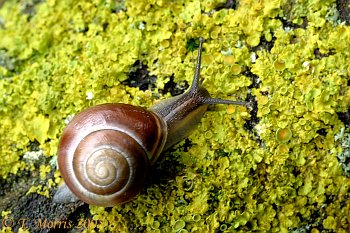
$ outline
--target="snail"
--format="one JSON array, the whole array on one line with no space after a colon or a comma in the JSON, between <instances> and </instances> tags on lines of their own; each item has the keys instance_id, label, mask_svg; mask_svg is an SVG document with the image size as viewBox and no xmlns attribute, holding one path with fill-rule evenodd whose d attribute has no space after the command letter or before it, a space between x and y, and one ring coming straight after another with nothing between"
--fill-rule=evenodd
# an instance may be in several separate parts
<instances>
[{"instance_id":1,"label":"snail","mask_svg":"<svg viewBox=\"0 0 350 233\"><path fill-rule=\"evenodd\" d=\"M207 90L203 87L200 75L202 46L204 39L200 38L197 61L194 78L190 89L182 94L162 101L147 110L141 107L119 103L110 103L98 105L87 109L76 115L63 131L58 149L58 165L65 184L61 185L54 196L54 202L65 203L80 200L89 204L100 206L112 206L126 202L137 195L146 180L149 168L157 159L161 153L188 136L197 125L210 104L235 104L249 106L247 102L234 101L211 98Z\"/></svg>"}]
</instances>

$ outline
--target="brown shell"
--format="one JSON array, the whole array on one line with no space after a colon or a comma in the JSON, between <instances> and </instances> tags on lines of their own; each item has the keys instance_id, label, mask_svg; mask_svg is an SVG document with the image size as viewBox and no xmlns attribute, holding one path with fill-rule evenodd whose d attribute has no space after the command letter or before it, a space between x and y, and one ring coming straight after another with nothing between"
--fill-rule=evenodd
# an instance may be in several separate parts
<instances>
[{"instance_id":1,"label":"brown shell","mask_svg":"<svg viewBox=\"0 0 350 233\"><path fill-rule=\"evenodd\" d=\"M161 152L165 143L167 135L166 124L154 113L140 107L124 104L104 104L92 107L78 114L69 124L64 131L60 143L58 153L58 162L60 171L65 182L69 188L78 198L87 203L102 206L111 206L128 201L137 194L142 187L148 172L148 168L157 158Z\"/></svg>"}]
</instances>

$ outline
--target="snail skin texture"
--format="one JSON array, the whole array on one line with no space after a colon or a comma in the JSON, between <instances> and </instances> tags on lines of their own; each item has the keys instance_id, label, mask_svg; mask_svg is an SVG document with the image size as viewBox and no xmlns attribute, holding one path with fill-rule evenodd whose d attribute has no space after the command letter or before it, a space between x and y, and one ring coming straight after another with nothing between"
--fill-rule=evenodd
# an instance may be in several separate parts
<instances>
[{"instance_id":1,"label":"snail skin texture","mask_svg":"<svg viewBox=\"0 0 350 233\"><path fill-rule=\"evenodd\" d=\"M196 127L207 108L209 104L235 104L249 106L246 102L233 101L211 98L207 90L201 86L200 75L200 69L203 38L200 39L197 62L194 79L190 88L187 92L178 96L161 101L148 110L141 107L118 103L113 103L98 105L85 110L75 116L65 129L62 135L58 149L58 165L65 183L60 186L54 197L54 201L58 203L66 203L81 200L89 204L100 206L112 206L126 202L133 198L143 186L147 177L149 168L157 159L160 153L188 136L191 131Z\"/></svg>"}]
</instances>

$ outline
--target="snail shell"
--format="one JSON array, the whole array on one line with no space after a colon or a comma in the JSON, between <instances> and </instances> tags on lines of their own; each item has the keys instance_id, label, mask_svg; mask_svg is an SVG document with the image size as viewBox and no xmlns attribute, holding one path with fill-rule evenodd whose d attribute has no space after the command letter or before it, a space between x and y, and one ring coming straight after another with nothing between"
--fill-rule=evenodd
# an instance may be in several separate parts
<instances>
[{"instance_id":1,"label":"snail shell","mask_svg":"<svg viewBox=\"0 0 350 233\"><path fill-rule=\"evenodd\" d=\"M87 109L76 116L65 129L60 142L58 163L63 177L67 185L73 193L79 195L79 199L90 204L106 206L125 202L137 194L145 180L150 164L157 159L166 141L167 127L164 122L155 114L140 107L124 104L103 104Z\"/></svg>"}]
</instances>

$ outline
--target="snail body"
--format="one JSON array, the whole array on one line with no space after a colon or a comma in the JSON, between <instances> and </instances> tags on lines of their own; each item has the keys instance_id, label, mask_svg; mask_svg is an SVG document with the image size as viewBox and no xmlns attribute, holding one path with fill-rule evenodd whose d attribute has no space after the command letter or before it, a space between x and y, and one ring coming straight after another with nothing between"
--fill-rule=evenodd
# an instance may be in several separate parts
<instances>
[{"instance_id":1,"label":"snail body","mask_svg":"<svg viewBox=\"0 0 350 233\"><path fill-rule=\"evenodd\" d=\"M89 204L101 206L112 206L126 202L133 198L143 186L147 176L149 168L157 159L162 152L183 139L196 127L206 110L209 104L232 104L247 105L246 102L233 101L211 98L207 90L201 86L199 78L200 70L201 54L203 39L200 37L200 42L195 75L190 89L183 94L162 101L147 110L141 107L126 104L116 103L103 104L86 109L74 117L64 130L58 148L58 165L65 184L60 186L54 197L54 201L62 203L81 200Z\"/></svg>"}]
</instances>

